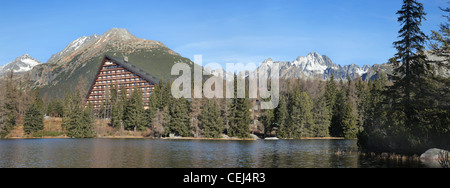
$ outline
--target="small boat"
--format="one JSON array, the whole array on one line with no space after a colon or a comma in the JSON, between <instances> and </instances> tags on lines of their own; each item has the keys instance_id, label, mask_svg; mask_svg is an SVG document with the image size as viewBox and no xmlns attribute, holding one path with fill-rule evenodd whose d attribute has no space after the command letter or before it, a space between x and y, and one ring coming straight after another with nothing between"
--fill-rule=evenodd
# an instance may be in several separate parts
<instances>
[{"instance_id":1,"label":"small boat","mask_svg":"<svg viewBox=\"0 0 450 188\"><path fill-rule=\"evenodd\" d=\"M267 137L263 140L279 140L279 138L275 137Z\"/></svg>"}]
</instances>

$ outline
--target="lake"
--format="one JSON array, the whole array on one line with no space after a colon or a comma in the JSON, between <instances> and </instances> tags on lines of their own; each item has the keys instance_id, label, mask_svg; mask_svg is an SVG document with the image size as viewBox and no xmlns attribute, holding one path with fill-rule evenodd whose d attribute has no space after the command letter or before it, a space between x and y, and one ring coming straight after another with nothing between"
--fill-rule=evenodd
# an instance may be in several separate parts
<instances>
[{"instance_id":1,"label":"lake","mask_svg":"<svg viewBox=\"0 0 450 188\"><path fill-rule=\"evenodd\" d=\"M385 167L425 167L420 161L382 160L378 158L358 155L356 140L259 140L255 141L191 140L164 140L142 139L101 139L34 139L0 140L0 168L17 167L59 167L80 168L88 167L103 168L122 167L131 168L137 167L152 168L286 168L362 168Z\"/></svg>"}]
</instances>

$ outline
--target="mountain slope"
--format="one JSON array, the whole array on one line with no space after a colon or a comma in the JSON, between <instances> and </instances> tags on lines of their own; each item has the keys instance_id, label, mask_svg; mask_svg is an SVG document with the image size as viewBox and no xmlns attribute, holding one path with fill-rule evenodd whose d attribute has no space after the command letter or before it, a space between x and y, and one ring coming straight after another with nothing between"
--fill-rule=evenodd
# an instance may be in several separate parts
<instances>
[{"instance_id":1,"label":"mountain slope","mask_svg":"<svg viewBox=\"0 0 450 188\"><path fill-rule=\"evenodd\" d=\"M107 55L119 58L128 58L129 63L132 63L157 78L166 81L171 79L170 71L173 64L180 62L185 62L192 66L195 66L189 59L182 57L177 53L170 49L162 43L158 41L147 40L138 38L131 34L128 30L122 29L114 28L99 36L95 35L88 37L81 37L72 42L64 49L50 58L48 62L33 69L31 73L31 78L37 86L41 86L41 93L45 98L56 97L62 97L66 89L71 90L77 87L83 95L86 92L96 73L104 56Z\"/></svg>"},{"instance_id":2,"label":"mountain slope","mask_svg":"<svg viewBox=\"0 0 450 188\"><path fill-rule=\"evenodd\" d=\"M34 67L42 63L36 59L32 57L28 54L26 54L16 58L15 60L5 65L0 67L0 76L7 74L11 69L16 73L23 73L29 71Z\"/></svg>"}]
</instances>

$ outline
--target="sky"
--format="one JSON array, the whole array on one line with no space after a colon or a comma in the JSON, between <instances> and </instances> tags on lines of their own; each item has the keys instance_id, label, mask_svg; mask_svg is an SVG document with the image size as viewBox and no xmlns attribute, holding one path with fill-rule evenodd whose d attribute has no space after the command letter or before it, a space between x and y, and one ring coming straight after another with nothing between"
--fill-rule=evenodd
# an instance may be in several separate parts
<instances>
[{"instance_id":1,"label":"sky","mask_svg":"<svg viewBox=\"0 0 450 188\"><path fill-rule=\"evenodd\" d=\"M29 54L44 63L53 55L62 50L72 41L82 36L100 35L112 28L125 28L138 38L160 41L183 56L193 60L195 55L203 55L203 64L210 63L260 63L269 57L276 61L293 61L299 56L305 56L312 51L329 56L334 62L343 66L354 63L361 66L384 63L396 53L392 44L397 38L400 27L396 13L402 6L402 0L227 0L148 0L142 1L132 0L122 1L110 0L104 1L84 0L70 1L52 0L28 1L0 1L0 66L10 62L20 55ZM427 20L422 25L422 31L427 34L432 30L438 30L439 24L446 21L439 7L449 7L448 0L418 0L424 4Z\"/></svg>"}]
</instances>

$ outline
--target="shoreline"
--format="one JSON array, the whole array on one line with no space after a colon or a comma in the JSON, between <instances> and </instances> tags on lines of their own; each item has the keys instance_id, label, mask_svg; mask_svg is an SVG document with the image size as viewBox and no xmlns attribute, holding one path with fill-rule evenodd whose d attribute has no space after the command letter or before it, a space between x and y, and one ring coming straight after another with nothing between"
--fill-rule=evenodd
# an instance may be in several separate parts
<instances>
[{"instance_id":1,"label":"shoreline","mask_svg":"<svg viewBox=\"0 0 450 188\"><path fill-rule=\"evenodd\" d=\"M249 141L264 140L266 139L258 138L210 138L188 137L168 137L156 138L152 137L136 136L102 136L98 137L94 137L94 138L103 139L144 139L165 140L207 140L228 141ZM9 139L13 140L16 139L16 140L21 139L73 139L64 135L62 136L54 136L32 137L12 137L4 138L4 140L8 140ZM295 139L277 139L280 140L345 140L345 138L341 137L303 137L305 138ZM89 138L80 138L83 139L91 139Z\"/></svg>"}]
</instances>

